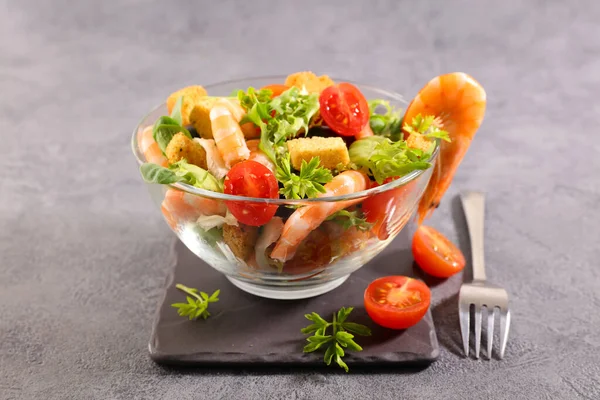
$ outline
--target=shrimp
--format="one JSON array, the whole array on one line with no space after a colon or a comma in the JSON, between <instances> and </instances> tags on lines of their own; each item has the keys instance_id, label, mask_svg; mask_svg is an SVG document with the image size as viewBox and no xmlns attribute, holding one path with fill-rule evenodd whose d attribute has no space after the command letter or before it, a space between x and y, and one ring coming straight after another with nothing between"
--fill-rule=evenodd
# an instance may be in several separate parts
<instances>
[{"instance_id":1,"label":"shrimp","mask_svg":"<svg viewBox=\"0 0 600 400\"><path fill-rule=\"evenodd\" d=\"M246 143L250 151L250 155L248 159L255 161L262 164L268 168L274 173L276 168L274 164L259 147L260 141L259 139L254 139L252 140L248 140Z\"/></svg>"},{"instance_id":2,"label":"shrimp","mask_svg":"<svg viewBox=\"0 0 600 400\"><path fill-rule=\"evenodd\" d=\"M477 81L465 73L455 72L436 77L426 84L408 106L404 118L405 123L409 123L418 115L434 115L449 134L451 142L442 142L438 158L428 185L418 205L418 221L419 225L428 217L439 204L443 195L450 185L458 167L466 152L484 117L486 106L486 92Z\"/></svg>"},{"instance_id":3,"label":"shrimp","mask_svg":"<svg viewBox=\"0 0 600 400\"><path fill-rule=\"evenodd\" d=\"M215 143L227 167L232 167L235 163L248 159L250 152L246 144L244 136L236 119L230 109L230 102L226 101L218 101L212 108L210 112L210 117L212 130Z\"/></svg>"},{"instance_id":4,"label":"shrimp","mask_svg":"<svg viewBox=\"0 0 600 400\"><path fill-rule=\"evenodd\" d=\"M246 112L237 99L223 98L218 101L223 105L226 105L235 120L239 123L243 118L246 114ZM250 139L260 137L261 130L252 122L246 122L248 123L241 124L240 128L246 139Z\"/></svg>"},{"instance_id":5,"label":"shrimp","mask_svg":"<svg viewBox=\"0 0 600 400\"><path fill-rule=\"evenodd\" d=\"M281 261L286 261L292 258L301 242L329 216L338 211L360 202L363 198L353 200L332 202L326 201L307 205L298 209L289 217L284 226L283 232L271 254L271 258ZM318 197L325 197L336 196L358 192L366 189L369 183L369 179L363 173L353 170L349 170L341 173L332 179L333 180L325 185L326 192Z\"/></svg>"},{"instance_id":6,"label":"shrimp","mask_svg":"<svg viewBox=\"0 0 600 400\"><path fill-rule=\"evenodd\" d=\"M189 193L180 190L169 188L166 193L165 197L161 205L161 210L170 226L174 229L178 223L182 223L188 221L196 221L201 215L218 215L225 216L227 209L224 203L218 200L207 198Z\"/></svg>"},{"instance_id":7,"label":"shrimp","mask_svg":"<svg viewBox=\"0 0 600 400\"><path fill-rule=\"evenodd\" d=\"M207 168L210 173L218 179L220 180L225 177L229 170L225 165L225 163L219 153L214 140L210 139L194 138L193 140L199 144L203 147L206 153Z\"/></svg>"},{"instance_id":8,"label":"shrimp","mask_svg":"<svg viewBox=\"0 0 600 400\"><path fill-rule=\"evenodd\" d=\"M164 155L156 142L153 137L152 126L147 126L143 131L138 134L138 145L145 157L147 162L156 164L164 167L168 166L168 161Z\"/></svg>"}]
</instances>

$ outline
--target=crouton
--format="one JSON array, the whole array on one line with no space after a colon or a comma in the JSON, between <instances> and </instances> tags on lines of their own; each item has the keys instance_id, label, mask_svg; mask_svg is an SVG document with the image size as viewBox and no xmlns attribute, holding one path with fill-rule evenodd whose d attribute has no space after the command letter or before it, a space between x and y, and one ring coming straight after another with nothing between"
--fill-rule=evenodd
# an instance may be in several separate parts
<instances>
[{"instance_id":1,"label":"crouton","mask_svg":"<svg viewBox=\"0 0 600 400\"><path fill-rule=\"evenodd\" d=\"M253 252L258 236L258 227L239 224L239 226L229 225L225 224L223 227L223 237L224 241L232 251L234 255L242 260L247 260Z\"/></svg>"},{"instance_id":2,"label":"crouton","mask_svg":"<svg viewBox=\"0 0 600 400\"><path fill-rule=\"evenodd\" d=\"M430 151L433 141L419 133L411 133L406 140L407 146L411 148L419 149L425 152Z\"/></svg>"},{"instance_id":3,"label":"crouton","mask_svg":"<svg viewBox=\"0 0 600 400\"><path fill-rule=\"evenodd\" d=\"M202 98L208 94L202 86L196 85L183 88L171 94L167 99L166 103L169 115L171 113L179 97L183 95L183 100L181 110L182 120L182 124L186 126L191 124L190 118L190 114L195 104Z\"/></svg>"},{"instance_id":4,"label":"crouton","mask_svg":"<svg viewBox=\"0 0 600 400\"><path fill-rule=\"evenodd\" d=\"M188 137L183 133L180 132L173 136L167 147L165 152L170 164L172 164L184 159L189 163L200 167L206 170L207 166L206 150L201 145Z\"/></svg>"},{"instance_id":5,"label":"crouton","mask_svg":"<svg viewBox=\"0 0 600 400\"><path fill-rule=\"evenodd\" d=\"M215 97L205 97L200 99L195 104L190 113L189 117L190 121L193 125L198 133L202 138L209 139L213 138L210 116L210 111L219 98Z\"/></svg>"},{"instance_id":6,"label":"crouton","mask_svg":"<svg viewBox=\"0 0 600 400\"><path fill-rule=\"evenodd\" d=\"M300 72L289 75L286 79L285 84L289 86L293 86L302 89L303 87L310 93L318 93L322 92L325 88L331 86L335 84L333 80L327 75L317 76L313 72L307 71L303 71L305 72Z\"/></svg>"},{"instance_id":7,"label":"crouton","mask_svg":"<svg viewBox=\"0 0 600 400\"><path fill-rule=\"evenodd\" d=\"M341 137L311 137L309 138L300 138L287 141L288 150L290 154L292 164L295 169L299 170L304 159L307 163L314 157L320 157L320 166L330 169L335 169L341 164L345 166L350 162L348 150L345 143Z\"/></svg>"}]
</instances>

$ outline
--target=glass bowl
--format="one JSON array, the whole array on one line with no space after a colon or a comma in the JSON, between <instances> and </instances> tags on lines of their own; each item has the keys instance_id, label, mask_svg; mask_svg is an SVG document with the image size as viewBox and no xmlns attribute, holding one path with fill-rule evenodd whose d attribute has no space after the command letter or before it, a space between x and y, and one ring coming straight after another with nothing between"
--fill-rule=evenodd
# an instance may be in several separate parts
<instances>
[{"instance_id":1,"label":"glass bowl","mask_svg":"<svg viewBox=\"0 0 600 400\"><path fill-rule=\"evenodd\" d=\"M349 195L301 200L271 199L240 197L205 190L181 183L168 185L146 184L152 199L177 237L200 259L223 274L238 288L258 296L277 299L298 299L316 296L334 289L343 283L352 273L365 265L390 244L411 218L431 176L433 168L416 171L389 183ZM275 265L260 255L269 254L272 246L266 251L252 240L242 247L247 251L240 251L239 240L230 239L236 235L229 227L207 229L207 218L198 219L198 215L225 214L227 200L278 205L276 216L280 216L285 223L294 210L301 206L318 206L327 203L345 202L352 207L360 207L365 200L375 198L389 204L385 222L379 229L364 231L354 228L347 229L332 221L325 221L301 243L293 258L283 264ZM259 88L269 84L284 82L285 76L240 79L204 86L209 94L215 96L229 96L235 89ZM162 104L146 115L135 129L132 138L133 153L140 165L146 161L138 145L137 137L146 128L153 125L160 116L167 115L166 105ZM369 100L375 98L387 100L396 107L405 108L407 103L400 94L353 82ZM177 197L185 202L188 211L174 219L161 208L166 195ZM260 238L265 228L246 228L252 231L251 236ZM435 163L438 151L437 147L430 162ZM226 229L227 240L223 237Z\"/></svg>"}]
</instances>

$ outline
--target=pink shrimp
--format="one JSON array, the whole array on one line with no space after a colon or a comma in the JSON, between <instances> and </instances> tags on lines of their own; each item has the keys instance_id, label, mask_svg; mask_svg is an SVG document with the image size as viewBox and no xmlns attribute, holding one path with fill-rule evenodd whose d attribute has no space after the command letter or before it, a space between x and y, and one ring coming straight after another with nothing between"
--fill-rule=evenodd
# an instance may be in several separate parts
<instances>
[{"instance_id":1,"label":"pink shrimp","mask_svg":"<svg viewBox=\"0 0 600 400\"><path fill-rule=\"evenodd\" d=\"M145 157L147 162L156 164L165 167L168 165L168 161L160 149L153 137L152 130L152 126L148 126L142 131L138 135L138 145Z\"/></svg>"},{"instance_id":2,"label":"pink shrimp","mask_svg":"<svg viewBox=\"0 0 600 400\"><path fill-rule=\"evenodd\" d=\"M246 114L246 112L237 99L223 98L220 101L224 106L225 104L238 124ZM252 122L248 122L241 125L240 124L240 128L246 139L250 139L259 137L261 132L259 128Z\"/></svg>"},{"instance_id":3,"label":"pink shrimp","mask_svg":"<svg viewBox=\"0 0 600 400\"><path fill-rule=\"evenodd\" d=\"M249 160L252 160L261 163L275 173L275 166L273 163L259 147L260 139L253 139L246 142L246 143L250 152Z\"/></svg>"},{"instance_id":4,"label":"pink shrimp","mask_svg":"<svg viewBox=\"0 0 600 400\"><path fill-rule=\"evenodd\" d=\"M360 202L363 198L353 200L332 202L325 201L314 204L307 205L296 210L288 219L285 224L282 235L277 242L271 254L271 258L281 261L286 261L292 258L301 242L329 216L338 211ZM368 187L369 179L362 173L357 171L347 170L334 177L332 181L325 185L326 192L319 196L323 198L348 194L364 190Z\"/></svg>"},{"instance_id":5,"label":"pink shrimp","mask_svg":"<svg viewBox=\"0 0 600 400\"><path fill-rule=\"evenodd\" d=\"M161 210L170 226L174 229L178 223L183 223L187 221L194 221L199 217L203 215L218 215L225 216L227 209L225 204L221 201L203 197L175 189L169 188L166 193L165 197L161 205Z\"/></svg>"},{"instance_id":6,"label":"pink shrimp","mask_svg":"<svg viewBox=\"0 0 600 400\"><path fill-rule=\"evenodd\" d=\"M232 167L235 163L248 159L250 152L246 144L244 136L236 119L230 109L230 104L228 101L220 100L211 108L210 115L211 125L214 139L217 147L227 167Z\"/></svg>"}]
</instances>

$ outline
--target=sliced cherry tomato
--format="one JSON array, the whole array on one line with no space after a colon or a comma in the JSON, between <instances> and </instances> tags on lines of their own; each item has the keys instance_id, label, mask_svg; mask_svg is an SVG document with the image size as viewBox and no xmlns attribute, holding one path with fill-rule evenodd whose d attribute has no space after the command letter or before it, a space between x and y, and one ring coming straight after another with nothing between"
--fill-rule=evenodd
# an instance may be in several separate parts
<instances>
[{"instance_id":1,"label":"sliced cherry tomato","mask_svg":"<svg viewBox=\"0 0 600 400\"><path fill-rule=\"evenodd\" d=\"M271 99L272 98L277 97L290 88L291 87L283 84L272 84L263 87L260 89L267 89L272 91Z\"/></svg>"},{"instance_id":2,"label":"sliced cherry tomato","mask_svg":"<svg viewBox=\"0 0 600 400\"><path fill-rule=\"evenodd\" d=\"M431 298L431 294L429 288L421 281L411 278L403 276L390 276L377 279L370 283L364 294L364 303L366 311L374 322L384 327L392 329L405 329L416 324L423 318L429 307Z\"/></svg>"},{"instance_id":3,"label":"sliced cherry tomato","mask_svg":"<svg viewBox=\"0 0 600 400\"><path fill-rule=\"evenodd\" d=\"M334 131L343 136L354 136L360 133L369 120L369 107L366 99L357 87L349 83L341 83L325 88L321 94L319 99L320 105L320 114L327 125Z\"/></svg>"},{"instance_id":4,"label":"sliced cherry tomato","mask_svg":"<svg viewBox=\"0 0 600 400\"><path fill-rule=\"evenodd\" d=\"M224 183L224 193L234 195L263 198L277 198L279 197L277 180L271 170L256 161L246 160L233 166L225 178ZM277 210L277 205L253 202L227 200L225 203L230 211L237 220L244 224L254 226L260 226L266 224L274 215Z\"/></svg>"},{"instance_id":5,"label":"sliced cherry tomato","mask_svg":"<svg viewBox=\"0 0 600 400\"><path fill-rule=\"evenodd\" d=\"M410 182L402 186L372 196L363 201L362 206L367 222L373 224L372 232L381 240L386 240L390 235L394 235L402 229L410 217L411 211L403 204L403 200L410 194L414 186L414 182ZM384 182L384 184L391 182L394 178L387 178ZM374 186L378 186L375 182Z\"/></svg>"},{"instance_id":6,"label":"sliced cherry tomato","mask_svg":"<svg viewBox=\"0 0 600 400\"><path fill-rule=\"evenodd\" d=\"M428 274L436 277L445 278L449 277L463 270L465 266L465 259L461 251L441 233L434 228L422 225L417 230L412 242L412 251L414 259L421 269Z\"/></svg>"}]
</instances>

